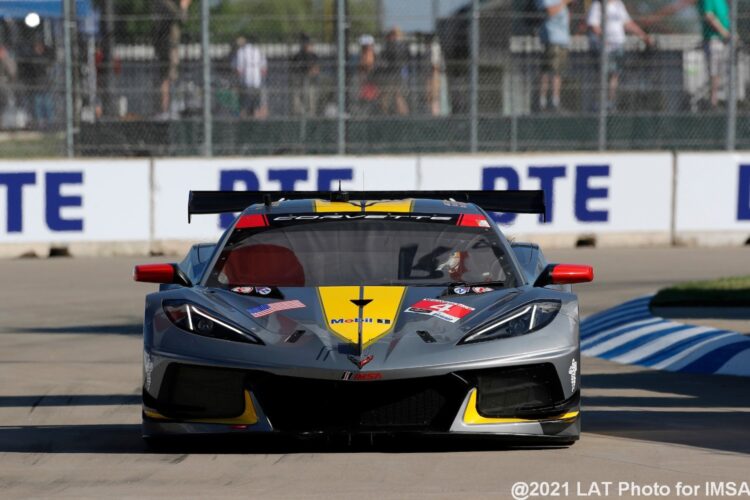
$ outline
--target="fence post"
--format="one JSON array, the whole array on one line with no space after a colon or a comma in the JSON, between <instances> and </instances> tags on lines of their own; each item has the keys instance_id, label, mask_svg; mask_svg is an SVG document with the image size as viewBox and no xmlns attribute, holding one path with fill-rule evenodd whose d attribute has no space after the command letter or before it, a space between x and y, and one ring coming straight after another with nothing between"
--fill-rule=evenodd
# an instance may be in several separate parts
<instances>
[{"instance_id":1,"label":"fence post","mask_svg":"<svg viewBox=\"0 0 750 500\"><path fill-rule=\"evenodd\" d=\"M727 126L726 149L729 151L734 151L736 146L737 95L737 71L736 67L737 57L737 48L738 0L731 0L730 23L729 62L726 76L728 80L727 93Z\"/></svg>"},{"instance_id":2,"label":"fence post","mask_svg":"<svg viewBox=\"0 0 750 500\"><path fill-rule=\"evenodd\" d=\"M212 93L211 70L210 37L210 17L209 0L201 0L201 34L203 77L203 105L204 137L204 155L208 157L212 156L213 151L212 136Z\"/></svg>"},{"instance_id":3,"label":"fence post","mask_svg":"<svg viewBox=\"0 0 750 500\"><path fill-rule=\"evenodd\" d=\"M510 148L511 152L518 152L518 114L516 110L516 90L514 81L517 73L516 73L513 54L511 50L510 57L510 111L511 115L510 132Z\"/></svg>"},{"instance_id":4,"label":"fence post","mask_svg":"<svg viewBox=\"0 0 750 500\"><path fill-rule=\"evenodd\" d=\"M608 71L608 56L606 40L606 34L608 18L607 11L607 0L600 1L601 9L601 26L600 67L600 92L599 101L598 134L598 147L599 151L605 151L607 147L607 117L608 95L609 78Z\"/></svg>"},{"instance_id":5,"label":"fence post","mask_svg":"<svg viewBox=\"0 0 750 500\"><path fill-rule=\"evenodd\" d=\"M114 100L114 90L115 60L114 53L115 43L114 39L115 33L114 10L114 0L104 0L104 32L101 41L101 46L104 59L104 70L101 75L101 84L103 89L102 102L103 113L105 117L114 117L118 115Z\"/></svg>"},{"instance_id":6,"label":"fence post","mask_svg":"<svg viewBox=\"0 0 750 500\"><path fill-rule=\"evenodd\" d=\"M471 9L470 38L470 139L470 150L472 153L477 152L478 148L478 84L479 54L480 50L479 43L479 0L472 0Z\"/></svg>"},{"instance_id":7,"label":"fence post","mask_svg":"<svg viewBox=\"0 0 750 500\"><path fill-rule=\"evenodd\" d=\"M73 68L72 45L72 26L75 21L72 17L72 3L76 0L63 0L63 25L64 47L65 97L66 123L66 155L71 159L74 155L74 109L73 86Z\"/></svg>"},{"instance_id":8,"label":"fence post","mask_svg":"<svg viewBox=\"0 0 750 500\"><path fill-rule=\"evenodd\" d=\"M511 152L517 152L518 148L518 114L516 110L516 91L515 80L517 73L513 49L513 42L511 37L509 42L508 51L508 57L504 65L504 72L510 74L508 79L510 91L510 142L509 146ZM519 20L516 14L516 8L510 14L510 28L512 33ZM520 22L525 22L525 18L521 17ZM505 70L507 64L508 71Z\"/></svg>"},{"instance_id":9,"label":"fence post","mask_svg":"<svg viewBox=\"0 0 750 500\"><path fill-rule=\"evenodd\" d=\"M338 97L337 101L338 105L338 154L342 155L346 153L346 67L345 69L347 49L345 37L346 25L346 8L345 4L346 0L337 0L337 7L337 91Z\"/></svg>"}]
</instances>

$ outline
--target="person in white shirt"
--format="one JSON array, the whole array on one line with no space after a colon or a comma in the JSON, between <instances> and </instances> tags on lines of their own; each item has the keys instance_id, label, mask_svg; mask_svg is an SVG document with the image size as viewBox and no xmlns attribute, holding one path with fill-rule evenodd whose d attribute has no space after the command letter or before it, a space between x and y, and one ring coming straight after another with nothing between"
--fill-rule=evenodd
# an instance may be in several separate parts
<instances>
[{"instance_id":1,"label":"person in white shirt","mask_svg":"<svg viewBox=\"0 0 750 500\"><path fill-rule=\"evenodd\" d=\"M267 73L267 59L260 49L254 44L249 42L245 37L239 37L236 43L237 47L232 63L240 83L240 95L241 117L253 116L259 118L265 118L267 107L263 104L262 93Z\"/></svg>"},{"instance_id":2,"label":"person in white shirt","mask_svg":"<svg viewBox=\"0 0 750 500\"><path fill-rule=\"evenodd\" d=\"M653 42L650 36L645 33L636 22L632 20L622 0L607 0L607 20L606 33L604 37L604 42L608 55L607 73L609 77L609 89L608 94L610 106L614 106L615 99L619 82L619 76L624 56L624 48L626 40L626 33L632 33L639 37L646 45L651 46ZM596 1L591 4L587 16L587 25L590 31L594 36L594 46L601 50L602 26L602 14L601 1Z\"/></svg>"}]
</instances>

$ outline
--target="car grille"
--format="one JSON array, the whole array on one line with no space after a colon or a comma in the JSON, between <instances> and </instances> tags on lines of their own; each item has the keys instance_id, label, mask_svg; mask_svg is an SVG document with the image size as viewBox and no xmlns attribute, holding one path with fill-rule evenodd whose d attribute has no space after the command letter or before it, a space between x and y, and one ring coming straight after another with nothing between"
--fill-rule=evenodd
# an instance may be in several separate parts
<instances>
[{"instance_id":1,"label":"car grille","mask_svg":"<svg viewBox=\"0 0 750 500\"><path fill-rule=\"evenodd\" d=\"M578 404L578 395L565 401L556 370L552 364L542 364L466 371L439 376L381 381L322 380L277 375L261 371L223 369L172 363L168 368L156 400L144 392L144 403L167 417L176 419L229 418L239 416L244 410L244 390L251 390L275 430L290 432L333 432L448 431L470 389L477 388L477 410L484 417L508 417L543 418L558 415L563 411Z\"/></svg>"},{"instance_id":2,"label":"car grille","mask_svg":"<svg viewBox=\"0 0 750 500\"><path fill-rule=\"evenodd\" d=\"M317 380L280 376L259 372L248 374L248 383L275 429L286 431L308 432L321 431L357 431L420 430L447 431L456 415L469 388L461 379L452 375L388 381L339 381Z\"/></svg>"}]
</instances>

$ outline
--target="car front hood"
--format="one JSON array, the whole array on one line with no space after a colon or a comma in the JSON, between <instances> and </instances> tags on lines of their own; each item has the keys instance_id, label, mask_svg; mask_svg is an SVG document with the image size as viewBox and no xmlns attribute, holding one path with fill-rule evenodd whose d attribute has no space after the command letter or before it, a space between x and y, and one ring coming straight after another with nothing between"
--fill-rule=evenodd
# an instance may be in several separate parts
<instances>
[{"instance_id":1,"label":"car front hood","mask_svg":"<svg viewBox=\"0 0 750 500\"><path fill-rule=\"evenodd\" d=\"M489 287L336 286L332 287L238 287L233 290L213 290L203 295L212 302L221 304L223 310L231 309L233 320L249 328L268 345L293 344L314 336L320 345L342 352L361 354L381 346L393 351L405 336L413 337L424 343L456 343L472 328L493 316L513 307L522 294L520 290Z\"/></svg>"},{"instance_id":2,"label":"car front hood","mask_svg":"<svg viewBox=\"0 0 750 500\"><path fill-rule=\"evenodd\" d=\"M389 286L245 288L237 291L199 286L168 291L160 300L186 300L214 315L246 330L263 340L264 346L232 341L215 341L174 328L162 312L156 313L153 328L153 340L146 340L154 351L174 354L185 360L220 364L240 368L252 368L283 374L323 378L340 376L345 371L380 371L384 379L413 375L415 369L423 374L438 373L455 366L493 366L500 362L524 362L530 359L544 359L558 351L575 349L577 344L577 302L574 295L550 289L525 285L517 288L463 290L459 287ZM531 334L489 342L459 344L460 340L475 328L534 300L562 300L562 310L549 325Z\"/></svg>"}]
</instances>

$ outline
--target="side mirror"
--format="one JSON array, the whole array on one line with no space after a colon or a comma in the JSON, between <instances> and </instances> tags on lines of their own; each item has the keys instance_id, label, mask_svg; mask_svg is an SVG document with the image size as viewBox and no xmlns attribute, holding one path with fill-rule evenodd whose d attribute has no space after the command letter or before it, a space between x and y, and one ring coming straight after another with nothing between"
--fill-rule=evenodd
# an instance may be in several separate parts
<instances>
[{"instance_id":1,"label":"side mirror","mask_svg":"<svg viewBox=\"0 0 750 500\"><path fill-rule=\"evenodd\" d=\"M594 272L592 266L569 264L550 264L541 273L534 284L537 287L543 287L549 285L560 285L591 282L594 278Z\"/></svg>"},{"instance_id":2,"label":"side mirror","mask_svg":"<svg viewBox=\"0 0 750 500\"><path fill-rule=\"evenodd\" d=\"M134 267L133 276L134 281L164 284L176 284L184 286L192 286L191 282L177 264L145 264L143 265L138 265Z\"/></svg>"}]
</instances>

